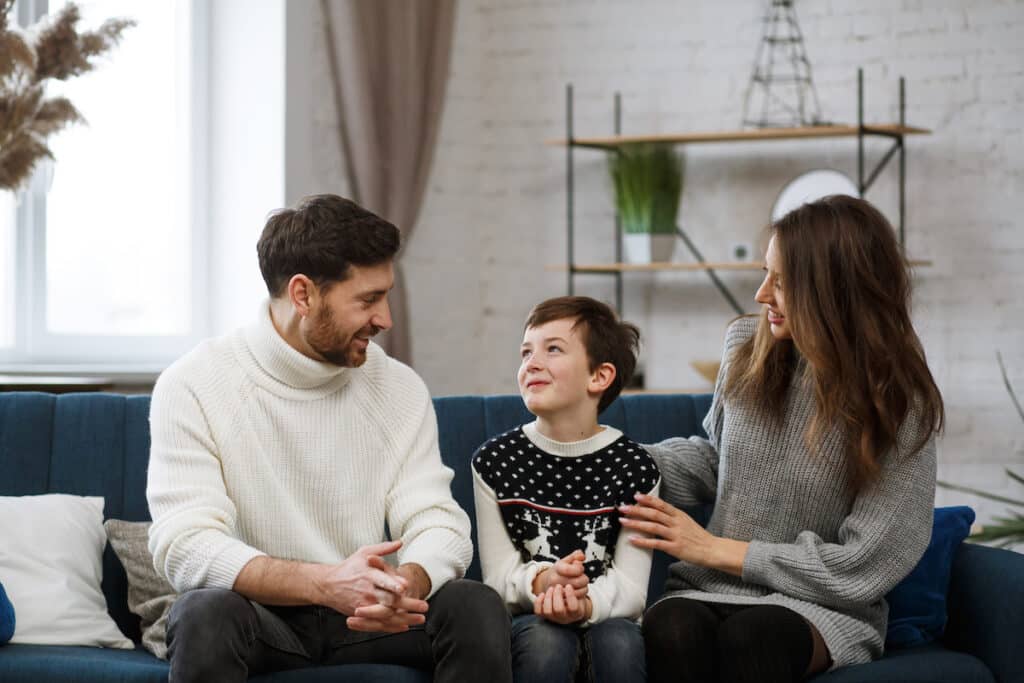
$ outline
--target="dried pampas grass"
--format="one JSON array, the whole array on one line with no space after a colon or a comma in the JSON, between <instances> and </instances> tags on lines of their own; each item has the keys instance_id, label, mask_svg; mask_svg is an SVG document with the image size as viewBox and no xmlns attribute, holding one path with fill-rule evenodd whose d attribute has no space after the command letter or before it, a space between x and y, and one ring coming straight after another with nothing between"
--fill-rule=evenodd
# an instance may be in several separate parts
<instances>
[{"instance_id":1,"label":"dried pampas grass","mask_svg":"<svg viewBox=\"0 0 1024 683\"><path fill-rule=\"evenodd\" d=\"M40 158L54 158L47 144L49 136L71 124L85 121L80 113L66 97L45 97L45 84L48 79L65 80L93 70L97 58L112 48L119 42L124 30L134 25L135 21L124 19L109 19L96 31L80 33L76 27L82 16L77 5L69 4L50 20L43 19L28 35L10 27L10 14L15 0L0 0L0 189L17 189L26 182Z\"/></svg>"}]
</instances>

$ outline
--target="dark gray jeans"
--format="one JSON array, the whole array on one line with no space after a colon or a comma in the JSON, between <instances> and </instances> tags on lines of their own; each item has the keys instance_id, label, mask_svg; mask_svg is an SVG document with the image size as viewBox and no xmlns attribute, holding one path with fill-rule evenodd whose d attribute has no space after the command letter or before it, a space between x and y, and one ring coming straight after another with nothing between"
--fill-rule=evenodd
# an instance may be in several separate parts
<instances>
[{"instance_id":1,"label":"dark gray jeans","mask_svg":"<svg viewBox=\"0 0 1024 683\"><path fill-rule=\"evenodd\" d=\"M435 683L487 680L491 683L511 683L510 623L504 604L496 592L481 583L459 579L443 586L430 600L425 624L400 634L356 632L347 628L345 615L322 606L274 607L259 605L228 589L199 589L180 595L169 615L167 634L170 668L169 683L209 682L230 683L245 681L249 675L311 666L373 663L403 665L433 671Z\"/></svg>"}]
</instances>

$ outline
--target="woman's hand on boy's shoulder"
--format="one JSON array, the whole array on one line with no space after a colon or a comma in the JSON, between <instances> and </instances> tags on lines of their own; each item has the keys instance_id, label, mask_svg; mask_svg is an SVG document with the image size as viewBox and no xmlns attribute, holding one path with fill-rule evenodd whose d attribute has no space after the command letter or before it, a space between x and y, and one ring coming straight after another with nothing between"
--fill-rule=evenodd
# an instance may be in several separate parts
<instances>
[{"instance_id":1,"label":"woman's hand on boy's shoulder","mask_svg":"<svg viewBox=\"0 0 1024 683\"><path fill-rule=\"evenodd\" d=\"M629 540L633 545L643 548L662 551L677 559L742 577L745 558L750 543L712 535L689 515L656 496L637 493L635 505L622 505L618 508L624 516L619 519L623 527L640 534L630 536Z\"/></svg>"}]
</instances>

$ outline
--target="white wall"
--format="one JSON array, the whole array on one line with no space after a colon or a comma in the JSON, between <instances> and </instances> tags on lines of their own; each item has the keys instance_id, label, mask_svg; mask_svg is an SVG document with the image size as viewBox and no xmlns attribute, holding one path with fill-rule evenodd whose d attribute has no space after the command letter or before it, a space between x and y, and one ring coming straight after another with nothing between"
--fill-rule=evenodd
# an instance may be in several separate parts
<instances>
[{"instance_id":1,"label":"white wall","mask_svg":"<svg viewBox=\"0 0 1024 683\"><path fill-rule=\"evenodd\" d=\"M305 195L324 193L347 195L348 185L343 173L343 158L340 154L332 87L329 75L320 4L313 0L292 0L286 3L286 86L285 95L286 137L285 143L286 165L286 205L292 206Z\"/></svg>"},{"instance_id":2,"label":"white wall","mask_svg":"<svg viewBox=\"0 0 1024 683\"><path fill-rule=\"evenodd\" d=\"M627 134L736 128L758 38L761 1L461 0L446 110L424 211L405 258L411 303L415 365L435 394L511 392L522 320L532 303L565 292L565 275L544 269L565 260L564 150L545 146L543 140L564 135L564 84L576 84L577 136L611 133L613 92L622 91ZM1001 349L1018 390L1024 395L1024 228L1020 215L1024 185L1024 42L1024 3L1019 0L824 0L796 3L825 117L851 123L856 117L855 69L865 67L868 121L894 121L898 75L908 78L908 122L934 130L931 136L908 139L908 253L936 264L917 273L915 320L947 403L949 425L940 443L941 476L1022 497L1002 472L1007 465L1024 465L1024 432L999 377L993 353ZM825 166L856 173L854 140L691 146L680 221L710 260L726 259L734 242L758 242L775 195L799 171ZM690 390L709 388L689 366L691 360L717 358L731 310L702 274L631 275L627 283L626 312L643 330L649 386ZM318 15L307 14L311 103L293 124L307 126L312 150L302 168L315 187L345 188ZM579 260L611 260L611 208L603 155L579 150L577 157ZM897 174L891 165L868 196L895 218ZM734 293L752 309L756 275L721 274ZM1003 507L940 490L939 502L971 501L986 519ZM611 281L590 281L582 292L610 298ZM878 159L887 145L877 140L869 145L869 158ZM675 258L689 259L680 245Z\"/></svg>"},{"instance_id":3,"label":"white wall","mask_svg":"<svg viewBox=\"0 0 1024 683\"><path fill-rule=\"evenodd\" d=\"M205 5L210 13L209 50L210 64L209 87L209 211L210 333L220 334L251 321L266 291L259 272L255 246L268 212L285 204L285 0L218 0Z\"/></svg>"}]
</instances>

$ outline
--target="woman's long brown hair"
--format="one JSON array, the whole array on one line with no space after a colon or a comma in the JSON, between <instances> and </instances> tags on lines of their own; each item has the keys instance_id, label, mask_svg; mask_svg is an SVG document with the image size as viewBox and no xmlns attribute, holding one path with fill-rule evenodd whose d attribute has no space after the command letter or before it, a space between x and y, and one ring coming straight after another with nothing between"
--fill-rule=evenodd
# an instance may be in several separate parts
<instances>
[{"instance_id":1,"label":"woman's long brown hair","mask_svg":"<svg viewBox=\"0 0 1024 683\"><path fill-rule=\"evenodd\" d=\"M856 492L877 479L883 455L897 444L897 432L913 408L920 425L911 452L917 452L944 423L943 400L926 362L924 350L910 320L910 275L892 228L883 215L866 201L836 194L795 209L770 227L780 259L786 317L793 341L777 341L763 312L755 335L735 351L724 387L725 398L747 396L778 416L798 365L804 368L799 381L807 382L816 397L816 411L804 437L812 451L834 425L847 437L849 486ZM807 362L797 365L794 348Z\"/></svg>"}]
</instances>

